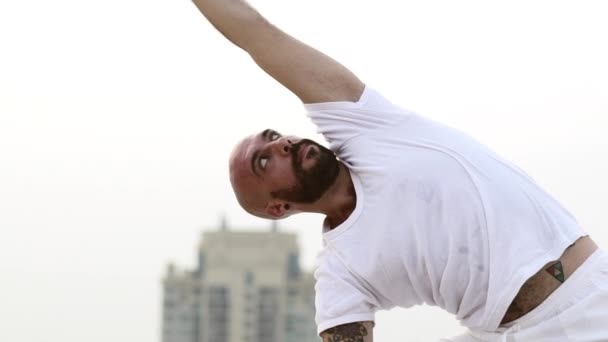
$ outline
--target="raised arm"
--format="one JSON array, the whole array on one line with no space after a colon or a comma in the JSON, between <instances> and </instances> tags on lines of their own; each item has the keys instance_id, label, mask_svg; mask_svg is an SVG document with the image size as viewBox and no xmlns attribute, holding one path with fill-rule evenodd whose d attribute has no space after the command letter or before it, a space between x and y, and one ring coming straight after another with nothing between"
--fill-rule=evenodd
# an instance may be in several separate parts
<instances>
[{"instance_id":1,"label":"raised arm","mask_svg":"<svg viewBox=\"0 0 608 342\"><path fill-rule=\"evenodd\" d=\"M246 51L261 68L297 96L303 103L312 103L338 101L357 101L363 91L364 85L355 75L342 65L328 56L288 35L270 23L243 0L193 0L194 3L215 28L234 44Z\"/></svg>"},{"instance_id":2,"label":"raised arm","mask_svg":"<svg viewBox=\"0 0 608 342\"><path fill-rule=\"evenodd\" d=\"M328 329L320 334L323 342L373 342L373 329L374 323L369 321L365 322L358 322L341 325Z\"/></svg>"}]
</instances>

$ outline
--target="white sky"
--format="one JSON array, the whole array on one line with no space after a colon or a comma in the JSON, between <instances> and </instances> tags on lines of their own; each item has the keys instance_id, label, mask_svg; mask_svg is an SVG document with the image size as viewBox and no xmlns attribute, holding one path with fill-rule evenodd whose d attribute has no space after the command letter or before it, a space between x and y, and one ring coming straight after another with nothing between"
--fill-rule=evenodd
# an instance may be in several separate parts
<instances>
[{"instance_id":1,"label":"white sky","mask_svg":"<svg viewBox=\"0 0 608 342\"><path fill-rule=\"evenodd\" d=\"M20 342L60 341L64 342L157 341L160 324L160 280L167 260L191 268L201 230L214 228L223 212L232 224L241 228L266 229L268 222L247 216L236 204L227 179L227 157L234 143L242 136L267 127L319 139L296 98L256 68L246 55L232 46L208 24L188 0L104 0L0 1L0 340ZM608 222L606 218L608 123L608 89L607 8L603 1L506 1L396 1L310 0L306 1L252 0L253 4L278 26L343 62L364 80L404 106L468 132L526 170L577 215L582 224L604 247L608 246ZM378 341L429 341L461 331L449 315L425 307L378 314L375 335ZM310 215L287 219L282 226L299 234L305 267L310 268L320 247L319 217Z\"/></svg>"}]
</instances>

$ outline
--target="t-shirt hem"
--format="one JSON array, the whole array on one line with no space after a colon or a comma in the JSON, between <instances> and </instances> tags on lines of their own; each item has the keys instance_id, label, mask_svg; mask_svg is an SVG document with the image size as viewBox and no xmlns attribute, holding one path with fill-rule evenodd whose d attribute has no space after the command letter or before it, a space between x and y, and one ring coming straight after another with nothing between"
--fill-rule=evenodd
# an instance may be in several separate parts
<instances>
[{"instance_id":1,"label":"t-shirt hem","mask_svg":"<svg viewBox=\"0 0 608 342\"><path fill-rule=\"evenodd\" d=\"M326 330L340 325L356 322L372 321L373 322L375 318L373 313L369 313L365 314L355 314L344 316L334 319L329 320L322 323L317 326L317 334L319 335Z\"/></svg>"}]
</instances>

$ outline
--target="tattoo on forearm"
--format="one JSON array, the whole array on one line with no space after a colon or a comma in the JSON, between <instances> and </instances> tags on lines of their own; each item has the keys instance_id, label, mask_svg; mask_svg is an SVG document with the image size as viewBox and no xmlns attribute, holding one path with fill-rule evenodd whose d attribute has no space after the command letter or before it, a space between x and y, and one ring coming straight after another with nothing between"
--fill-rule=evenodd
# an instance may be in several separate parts
<instances>
[{"instance_id":1,"label":"tattoo on forearm","mask_svg":"<svg viewBox=\"0 0 608 342\"><path fill-rule=\"evenodd\" d=\"M364 342L364 337L369 335L363 323L358 322L356 323L346 324L334 327L326 330L326 335L323 342Z\"/></svg>"},{"instance_id":2,"label":"tattoo on forearm","mask_svg":"<svg viewBox=\"0 0 608 342\"><path fill-rule=\"evenodd\" d=\"M565 275L563 269L563 267L561 261L558 261L546 269L547 272L561 283L565 282Z\"/></svg>"}]
</instances>

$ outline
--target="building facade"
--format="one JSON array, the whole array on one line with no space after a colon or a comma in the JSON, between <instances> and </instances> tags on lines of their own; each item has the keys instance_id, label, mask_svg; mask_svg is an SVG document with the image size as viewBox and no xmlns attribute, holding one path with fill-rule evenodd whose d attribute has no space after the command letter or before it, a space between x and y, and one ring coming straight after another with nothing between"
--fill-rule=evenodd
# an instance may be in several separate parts
<instances>
[{"instance_id":1,"label":"building facade","mask_svg":"<svg viewBox=\"0 0 608 342\"><path fill-rule=\"evenodd\" d=\"M314 280L311 274L302 272L299 262L299 251L295 234L277 232L276 226L269 232L228 231L225 226L218 232L204 232L198 253L198 266L192 270L179 270L175 265L169 265L163 280L162 342L316 342L320 340L317 336L314 320Z\"/></svg>"}]
</instances>

